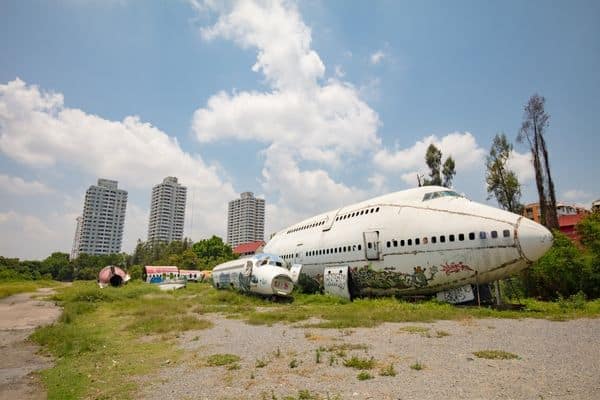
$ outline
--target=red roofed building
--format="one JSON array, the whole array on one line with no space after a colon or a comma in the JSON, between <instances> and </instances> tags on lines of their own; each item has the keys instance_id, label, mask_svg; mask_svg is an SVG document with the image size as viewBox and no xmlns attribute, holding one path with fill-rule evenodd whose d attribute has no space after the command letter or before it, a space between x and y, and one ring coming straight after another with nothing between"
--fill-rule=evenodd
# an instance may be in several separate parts
<instances>
[{"instance_id":1,"label":"red roofed building","mask_svg":"<svg viewBox=\"0 0 600 400\"><path fill-rule=\"evenodd\" d=\"M580 238L575 228L576 224L580 222L587 214L579 213L581 214L563 215L559 215L559 230L566 235L573 241L579 242Z\"/></svg>"},{"instance_id":2,"label":"red roofed building","mask_svg":"<svg viewBox=\"0 0 600 400\"><path fill-rule=\"evenodd\" d=\"M265 244L265 241L256 241L252 242L240 244L233 249L233 253L241 256L248 255L252 255L257 253L257 252L261 251Z\"/></svg>"}]
</instances>

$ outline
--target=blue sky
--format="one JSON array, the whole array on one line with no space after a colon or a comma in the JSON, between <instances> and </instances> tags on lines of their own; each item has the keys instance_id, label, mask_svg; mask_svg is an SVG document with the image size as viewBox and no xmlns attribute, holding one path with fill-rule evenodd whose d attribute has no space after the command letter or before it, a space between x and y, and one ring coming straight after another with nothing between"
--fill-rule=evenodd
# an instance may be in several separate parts
<instances>
[{"instance_id":1,"label":"blue sky","mask_svg":"<svg viewBox=\"0 0 600 400\"><path fill-rule=\"evenodd\" d=\"M375 195L415 186L417 172L424 172L424 150L431 141L456 159L458 172L453 186L476 201L485 201L484 159L495 133L503 131L514 141L521 122L523 106L534 92L547 97L546 110L551 116L547 137L558 199L587 205L600 196L598 150L600 143L594 118L600 108L600 3L594 1L462 2L230 1L53 0L0 2L0 212L0 255L40 259L54 250L69 251L85 189L99 177L115 179L130 193L123 250L130 252L137 238L145 239L151 186L173 174L190 188L185 233L195 240L226 231L226 202L247 189L267 199L267 234L307 216ZM523 202L535 201L535 189L526 148L516 144L512 164L524 186Z\"/></svg>"}]
</instances>

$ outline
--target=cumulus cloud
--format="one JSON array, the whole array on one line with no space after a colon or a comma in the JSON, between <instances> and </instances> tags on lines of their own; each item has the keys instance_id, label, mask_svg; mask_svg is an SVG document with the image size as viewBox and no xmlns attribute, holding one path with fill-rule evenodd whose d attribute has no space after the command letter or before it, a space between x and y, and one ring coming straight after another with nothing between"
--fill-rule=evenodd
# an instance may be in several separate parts
<instances>
[{"instance_id":1,"label":"cumulus cloud","mask_svg":"<svg viewBox=\"0 0 600 400\"><path fill-rule=\"evenodd\" d=\"M220 92L211 97L205 106L195 111L192 122L192 130L200 142L211 142L228 139L263 143L265 163L262 171L263 189L275 201L271 209L284 219L292 215L307 215L360 197L364 192L335 181L324 168L303 169L306 162L337 168L366 152L373 151L381 145L377 132L380 117L360 97L358 90L350 83L341 81L343 74L339 68L334 79L324 80L325 67L319 56L311 47L311 30L304 23L295 4L287 1L236 1L224 4L207 1L197 5L196 9L216 15L216 23L200 29L204 40L228 39L243 47L257 50L257 60L252 70L263 74L269 86L267 91Z\"/></svg>"},{"instance_id":2,"label":"cumulus cloud","mask_svg":"<svg viewBox=\"0 0 600 400\"><path fill-rule=\"evenodd\" d=\"M515 172L521 184L528 182L534 179L534 170L532 162L530 153L520 153L513 150L508 160L507 165L508 168Z\"/></svg>"},{"instance_id":3,"label":"cumulus cloud","mask_svg":"<svg viewBox=\"0 0 600 400\"><path fill-rule=\"evenodd\" d=\"M49 214L45 220L34 215L11 210L4 212L0 212L0 254L7 257L15 257L27 259L39 259L47 257L51 252L60 249L67 250L74 231L74 220L71 215ZM65 231L72 232L68 235L65 235Z\"/></svg>"},{"instance_id":4,"label":"cumulus cloud","mask_svg":"<svg viewBox=\"0 0 600 400\"><path fill-rule=\"evenodd\" d=\"M197 209L207 211L198 213L202 230L191 234L218 232L222 234L224 229L223 217L227 202L235 193L231 185L220 178L215 167L208 165L198 156L190 154L182 150L177 140L136 116L129 116L120 121L107 120L78 109L65 107L62 94L45 92L37 87L17 79L6 84L0 84L0 150L4 155L32 168L63 168L69 171L83 172L94 177L103 177L117 179L121 187L148 190L167 176L177 176L183 184L199 192ZM35 188L39 190L45 186L34 184L20 186L31 191Z\"/></svg>"},{"instance_id":5,"label":"cumulus cloud","mask_svg":"<svg viewBox=\"0 0 600 400\"><path fill-rule=\"evenodd\" d=\"M468 132L463 133L455 132L439 138L435 135L428 136L418 141L410 147L393 151L383 148L378 151L374 156L374 164L383 171L400 173L403 181L410 185L414 185L416 181L416 177L418 173L422 174L426 171L425 156L428 145L433 144L441 150L443 155L443 161L450 155L456 162L456 172L465 171L476 165L481 165L486 151L478 145L473 135Z\"/></svg>"},{"instance_id":6,"label":"cumulus cloud","mask_svg":"<svg viewBox=\"0 0 600 400\"><path fill-rule=\"evenodd\" d=\"M0 186L6 191L13 194L20 195L32 195L47 194L55 192L46 185L38 181L26 181L19 177L10 176L5 174L0 174Z\"/></svg>"},{"instance_id":7,"label":"cumulus cloud","mask_svg":"<svg viewBox=\"0 0 600 400\"><path fill-rule=\"evenodd\" d=\"M372 54L371 53L370 60L371 64L376 65L380 63L386 56L386 55L383 51L379 50Z\"/></svg>"}]
</instances>

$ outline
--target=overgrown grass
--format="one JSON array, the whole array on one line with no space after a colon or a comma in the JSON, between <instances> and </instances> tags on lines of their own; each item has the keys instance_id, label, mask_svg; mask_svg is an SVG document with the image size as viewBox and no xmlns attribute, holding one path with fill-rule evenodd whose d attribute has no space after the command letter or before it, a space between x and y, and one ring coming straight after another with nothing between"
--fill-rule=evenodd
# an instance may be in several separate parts
<instances>
[{"instance_id":1,"label":"overgrown grass","mask_svg":"<svg viewBox=\"0 0 600 400\"><path fill-rule=\"evenodd\" d=\"M362 371L357 375L357 379L360 380L368 380L373 379L373 375L366 371Z\"/></svg>"},{"instance_id":2,"label":"overgrown grass","mask_svg":"<svg viewBox=\"0 0 600 400\"><path fill-rule=\"evenodd\" d=\"M562 320L583 317L597 318L600 314L600 300L582 302L580 298L564 299L559 302L542 302L524 299L525 311L499 311L486 308L458 307L433 301L411 303L393 298L361 299L351 302L328 296L296 294L293 303L275 303L259 297L243 295L229 290L217 290L205 283L190 283L187 288L169 293L160 292L156 287L139 282L133 282L120 288L99 289L94 282L76 282L70 287L59 286L53 299L64 307L64 313L56 324L38 329L32 337L56 358L56 365L43 373L50 399L101 398L132 398L137 389L135 376L145 375L157 369L167 361L176 363L180 354L176 348L175 338L182 331L209 328L211 323L201 318L205 314L216 312L254 324L293 323L297 326L345 329L355 327L371 327L386 322L429 322L442 319L494 318L543 318ZM321 351L331 352L326 359L331 366L345 358L348 350L366 350L368 346L361 344L343 344L320 349L316 360L321 361ZM0 283L0 295L31 290L46 284L39 282ZM293 358L289 368L298 368L299 361ZM444 333L431 333L432 337L443 337Z\"/></svg>"},{"instance_id":3,"label":"overgrown grass","mask_svg":"<svg viewBox=\"0 0 600 400\"><path fill-rule=\"evenodd\" d=\"M421 370L425 367L424 364L423 364L418 361L411 365L410 364L410 368L414 370L420 371Z\"/></svg>"},{"instance_id":4,"label":"overgrown grass","mask_svg":"<svg viewBox=\"0 0 600 400\"><path fill-rule=\"evenodd\" d=\"M380 370L380 375L383 376L396 376L396 371L393 364L389 364L389 365L385 367Z\"/></svg>"},{"instance_id":5,"label":"overgrown grass","mask_svg":"<svg viewBox=\"0 0 600 400\"><path fill-rule=\"evenodd\" d=\"M352 357L344 361L343 365L350 368L358 369L362 370L371 369L375 366L375 361L373 357L369 358L361 358L356 356L352 356Z\"/></svg>"},{"instance_id":6,"label":"overgrown grass","mask_svg":"<svg viewBox=\"0 0 600 400\"><path fill-rule=\"evenodd\" d=\"M484 351L479 351L472 353L479 358L490 359L517 359L521 358L518 355L504 351L500 350L482 350Z\"/></svg>"},{"instance_id":7,"label":"overgrown grass","mask_svg":"<svg viewBox=\"0 0 600 400\"><path fill-rule=\"evenodd\" d=\"M37 329L31 337L56 358L54 367L41 373L47 386L49 399L110 398L126 399L133 397L137 389L135 376L142 376L156 370L162 365L177 362L180 355L174 340L179 332L192 329L203 329L211 324L185 311L193 305L192 299L186 299L180 294L161 293L156 287L141 283L132 283L120 288L99 289L94 282L75 282L71 287L61 288L53 298L65 308L58 323Z\"/></svg>"},{"instance_id":8,"label":"overgrown grass","mask_svg":"<svg viewBox=\"0 0 600 400\"><path fill-rule=\"evenodd\" d=\"M208 366L223 366L232 364L236 363L240 361L240 357L236 355L232 354L214 354L210 356L206 359Z\"/></svg>"},{"instance_id":9,"label":"overgrown grass","mask_svg":"<svg viewBox=\"0 0 600 400\"><path fill-rule=\"evenodd\" d=\"M16 294L20 293L31 292L35 292L37 289L45 287L56 287L61 285L62 283L54 281L44 280L30 280L28 281L12 281L0 282L0 299Z\"/></svg>"}]
</instances>

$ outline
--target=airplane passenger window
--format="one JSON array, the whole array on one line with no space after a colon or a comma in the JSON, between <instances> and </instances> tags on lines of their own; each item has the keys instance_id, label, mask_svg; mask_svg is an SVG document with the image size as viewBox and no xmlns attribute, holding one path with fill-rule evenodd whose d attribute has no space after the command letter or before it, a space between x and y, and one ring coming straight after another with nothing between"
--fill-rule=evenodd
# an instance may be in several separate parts
<instances>
[{"instance_id":1,"label":"airplane passenger window","mask_svg":"<svg viewBox=\"0 0 600 400\"><path fill-rule=\"evenodd\" d=\"M475 238L475 234L474 232L470 232L469 234L469 238L470 240L474 240Z\"/></svg>"},{"instance_id":2,"label":"airplane passenger window","mask_svg":"<svg viewBox=\"0 0 600 400\"><path fill-rule=\"evenodd\" d=\"M491 237L495 239L498 238L498 232L496 231L491 231Z\"/></svg>"},{"instance_id":3,"label":"airplane passenger window","mask_svg":"<svg viewBox=\"0 0 600 400\"><path fill-rule=\"evenodd\" d=\"M423 244L428 244L428 238L426 237L425 236L422 240Z\"/></svg>"},{"instance_id":4,"label":"airplane passenger window","mask_svg":"<svg viewBox=\"0 0 600 400\"><path fill-rule=\"evenodd\" d=\"M370 213L373 213L374 212L374 208L371 208L370 211Z\"/></svg>"},{"instance_id":5,"label":"airplane passenger window","mask_svg":"<svg viewBox=\"0 0 600 400\"><path fill-rule=\"evenodd\" d=\"M445 243L445 236L443 235L440 236L440 241L441 243Z\"/></svg>"},{"instance_id":6,"label":"airplane passenger window","mask_svg":"<svg viewBox=\"0 0 600 400\"><path fill-rule=\"evenodd\" d=\"M400 246L403 246L401 247L405 246L405 241L403 240L400 241Z\"/></svg>"},{"instance_id":7,"label":"airplane passenger window","mask_svg":"<svg viewBox=\"0 0 600 400\"><path fill-rule=\"evenodd\" d=\"M410 246L412 245L412 239L408 239L407 241L407 245Z\"/></svg>"},{"instance_id":8,"label":"airplane passenger window","mask_svg":"<svg viewBox=\"0 0 600 400\"><path fill-rule=\"evenodd\" d=\"M460 233L462 234L459 234L459 241L464 241L465 237L464 234Z\"/></svg>"},{"instance_id":9,"label":"airplane passenger window","mask_svg":"<svg viewBox=\"0 0 600 400\"><path fill-rule=\"evenodd\" d=\"M362 246L361 245L360 243L358 246L358 250L360 251Z\"/></svg>"},{"instance_id":10,"label":"airplane passenger window","mask_svg":"<svg viewBox=\"0 0 600 400\"><path fill-rule=\"evenodd\" d=\"M367 246L370 250L372 248L372 244L373 243L369 242L368 241Z\"/></svg>"},{"instance_id":11,"label":"airplane passenger window","mask_svg":"<svg viewBox=\"0 0 600 400\"><path fill-rule=\"evenodd\" d=\"M480 233L480 239L486 239L486 232L482 231Z\"/></svg>"},{"instance_id":12,"label":"airplane passenger window","mask_svg":"<svg viewBox=\"0 0 600 400\"><path fill-rule=\"evenodd\" d=\"M352 247L352 251L356 251L356 245L353 245Z\"/></svg>"},{"instance_id":13,"label":"airplane passenger window","mask_svg":"<svg viewBox=\"0 0 600 400\"><path fill-rule=\"evenodd\" d=\"M375 212L379 212L379 208L378 206L375 210Z\"/></svg>"},{"instance_id":14,"label":"airplane passenger window","mask_svg":"<svg viewBox=\"0 0 600 400\"><path fill-rule=\"evenodd\" d=\"M417 238L415 240L415 245L419 245L420 244L420 240L421 239Z\"/></svg>"},{"instance_id":15,"label":"airplane passenger window","mask_svg":"<svg viewBox=\"0 0 600 400\"><path fill-rule=\"evenodd\" d=\"M393 240L392 243L393 243L393 247L398 247L398 242L397 240Z\"/></svg>"},{"instance_id":16,"label":"airplane passenger window","mask_svg":"<svg viewBox=\"0 0 600 400\"><path fill-rule=\"evenodd\" d=\"M449 240L450 242L454 242L455 240L455 236L456 235L453 234L449 235Z\"/></svg>"},{"instance_id":17,"label":"airplane passenger window","mask_svg":"<svg viewBox=\"0 0 600 400\"><path fill-rule=\"evenodd\" d=\"M510 231L508 230L503 230L503 237L510 237Z\"/></svg>"},{"instance_id":18,"label":"airplane passenger window","mask_svg":"<svg viewBox=\"0 0 600 400\"><path fill-rule=\"evenodd\" d=\"M386 245L388 248L391 247L391 242L389 241L387 241Z\"/></svg>"},{"instance_id":19,"label":"airplane passenger window","mask_svg":"<svg viewBox=\"0 0 600 400\"><path fill-rule=\"evenodd\" d=\"M431 237L431 241L434 245L437 241L437 237L433 236Z\"/></svg>"}]
</instances>

